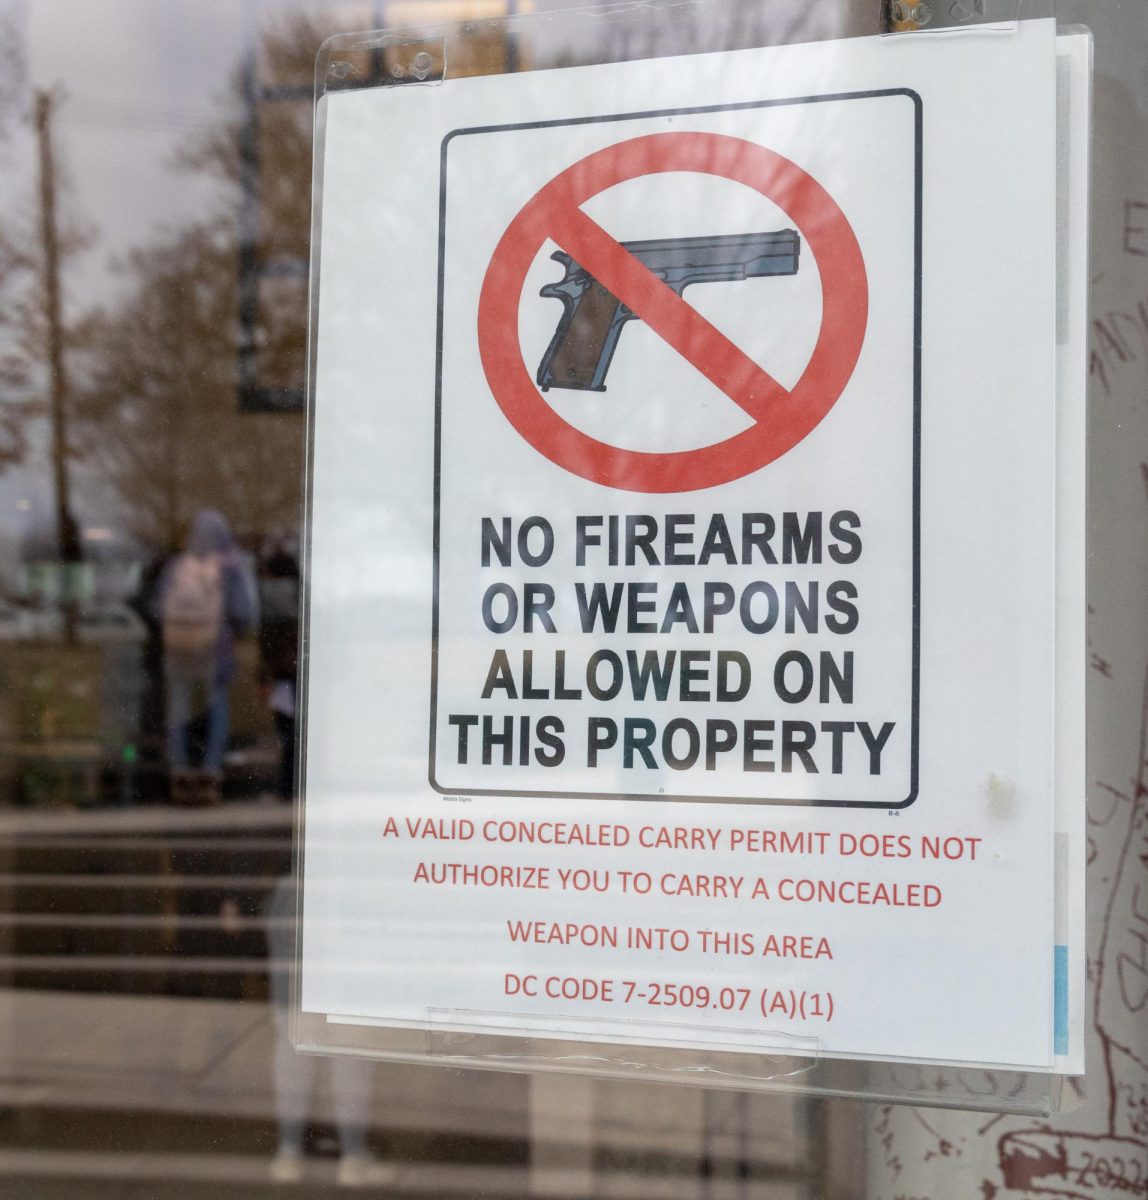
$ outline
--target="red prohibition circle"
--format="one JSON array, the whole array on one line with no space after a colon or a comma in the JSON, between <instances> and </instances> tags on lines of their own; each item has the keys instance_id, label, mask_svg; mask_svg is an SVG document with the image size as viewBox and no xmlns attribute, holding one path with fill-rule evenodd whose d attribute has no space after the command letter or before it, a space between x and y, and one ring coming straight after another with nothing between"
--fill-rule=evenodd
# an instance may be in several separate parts
<instances>
[{"instance_id":1,"label":"red prohibition circle","mask_svg":"<svg viewBox=\"0 0 1148 1200\"><path fill-rule=\"evenodd\" d=\"M837 401L852 375L863 345L868 317L868 288L863 256L849 222L829 193L801 167L774 151L740 138L704 132L677 132L641 136L600 150L571 165L539 190L518 213L500 239L483 280L478 309L478 337L481 360L491 392L505 416L530 445L556 465L598 484L639 493L690 492L727 483L757 470L787 453L815 428ZM585 215L580 206L605 189L640 176L670 172L697 172L732 180L755 190L780 207L795 224L816 260L822 283L822 321L811 359L796 386L787 391ZM753 417L754 425L720 442L693 450L658 453L622 449L589 436L563 419L544 400L524 362L518 331L518 309L527 273L547 240L555 242Z\"/></svg>"}]
</instances>

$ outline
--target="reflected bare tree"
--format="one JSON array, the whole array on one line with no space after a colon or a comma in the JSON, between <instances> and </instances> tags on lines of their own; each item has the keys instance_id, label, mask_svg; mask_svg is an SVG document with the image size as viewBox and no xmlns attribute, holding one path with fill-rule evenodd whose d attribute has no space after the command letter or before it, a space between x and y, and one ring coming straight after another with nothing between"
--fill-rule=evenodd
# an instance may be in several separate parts
<instances>
[{"instance_id":1,"label":"reflected bare tree","mask_svg":"<svg viewBox=\"0 0 1148 1200\"><path fill-rule=\"evenodd\" d=\"M12 238L0 229L0 469L21 460L26 452L28 421L45 411L43 401L33 396L32 377L27 351L26 331L23 326L23 312L27 302L23 294L27 284L24 255L18 251Z\"/></svg>"},{"instance_id":2,"label":"reflected bare tree","mask_svg":"<svg viewBox=\"0 0 1148 1200\"><path fill-rule=\"evenodd\" d=\"M233 107L230 114L179 157L184 169L207 172L232 186L234 203L241 203L250 181L251 156L258 158L259 252L264 261L280 258L306 259L309 252L310 193L313 109L310 102L315 60L320 45L332 31L308 15L298 14L264 33L257 53L240 65L233 82Z\"/></svg>"},{"instance_id":3,"label":"reflected bare tree","mask_svg":"<svg viewBox=\"0 0 1148 1200\"><path fill-rule=\"evenodd\" d=\"M272 388L300 390L304 384L307 306L305 269L309 248L311 145L311 106L308 99L315 54L327 32L301 16L264 35L256 64L244 61L236 76L231 103L217 125L179 158L179 169L208 173L226 185L219 212L136 251L120 266L128 286L123 301L93 318L93 343L101 349L88 368L79 403L93 457L124 500L126 522L137 536L157 548L174 549L193 513L207 504L229 513L241 535L294 528L298 520L304 430L301 414L241 412L241 350L253 333L242 313L253 268L278 265L259 280L254 334L263 383ZM258 96L253 96L253 69L258 75ZM257 207L254 222L249 213L253 193Z\"/></svg>"},{"instance_id":4,"label":"reflected bare tree","mask_svg":"<svg viewBox=\"0 0 1148 1200\"><path fill-rule=\"evenodd\" d=\"M33 396L33 376L28 314L37 310L28 292L36 286L35 264L27 252L29 228L17 228L15 223L0 227L0 469L19 461L25 454L28 422L44 408ZM27 74L23 51L22 27L24 18L22 5L10 2L0 5L0 167L8 159L10 135L28 106Z\"/></svg>"},{"instance_id":5,"label":"reflected bare tree","mask_svg":"<svg viewBox=\"0 0 1148 1200\"><path fill-rule=\"evenodd\" d=\"M260 531L293 525L297 513L302 427L298 420L241 413L237 408L236 357L237 304L235 235L232 223L221 221L189 228L172 237L134 252L122 268L131 285L124 303L92 319L93 341L101 350L89 369L77 406L88 427L90 451L120 493L132 532L153 546L175 549L191 516L202 506L215 506L229 513L243 531Z\"/></svg>"}]
</instances>

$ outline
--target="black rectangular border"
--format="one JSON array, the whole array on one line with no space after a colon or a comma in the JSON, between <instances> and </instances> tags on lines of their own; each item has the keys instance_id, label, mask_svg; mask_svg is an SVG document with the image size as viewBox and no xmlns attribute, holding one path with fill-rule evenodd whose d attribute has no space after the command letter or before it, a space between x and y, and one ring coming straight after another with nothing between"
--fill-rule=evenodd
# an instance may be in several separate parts
<instances>
[{"instance_id":1,"label":"black rectangular border","mask_svg":"<svg viewBox=\"0 0 1148 1200\"><path fill-rule=\"evenodd\" d=\"M578 118L459 128L448 133L441 142L438 253L433 502L433 576L428 783L435 792L446 795L523 797L802 807L900 810L911 806L919 795L920 577L920 538L923 168L923 100L917 92L907 87L718 105L686 107ZM453 138L477 134L642 120L665 116L688 115L879 98L905 96L914 104L914 272L912 594L911 714L910 745L910 794L900 803L840 800L731 797L612 792L604 793L494 788L443 788L435 779L438 674L442 368L448 149Z\"/></svg>"}]
</instances>

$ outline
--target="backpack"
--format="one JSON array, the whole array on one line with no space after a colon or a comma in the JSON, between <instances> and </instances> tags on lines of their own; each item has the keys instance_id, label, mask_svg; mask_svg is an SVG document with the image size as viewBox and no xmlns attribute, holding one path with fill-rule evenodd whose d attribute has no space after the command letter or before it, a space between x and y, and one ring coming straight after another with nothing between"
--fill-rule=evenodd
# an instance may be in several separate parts
<instances>
[{"instance_id":1,"label":"backpack","mask_svg":"<svg viewBox=\"0 0 1148 1200\"><path fill-rule=\"evenodd\" d=\"M202 557L184 553L173 564L162 602L162 624L165 649L183 652L211 651L218 641L222 626L224 604L222 568L219 558L214 555Z\"/></svg>"}]
</instances>

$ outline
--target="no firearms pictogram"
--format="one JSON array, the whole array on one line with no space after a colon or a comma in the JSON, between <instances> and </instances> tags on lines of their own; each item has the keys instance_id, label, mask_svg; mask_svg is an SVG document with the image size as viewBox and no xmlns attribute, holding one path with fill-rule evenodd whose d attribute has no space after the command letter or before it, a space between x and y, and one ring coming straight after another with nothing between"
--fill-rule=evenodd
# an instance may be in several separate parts
<instances>
[{"instance_id":1,"label":"no firearms pictogram","mask_svg":"<svg viewBox=\"0 0 1148 1200\"><path fill-rule=\"evenodd\" d=\"M673 132L636 137L594 152L559 173L527 202L502 235L483 279L478 312L479 351L490 390L507 419L536 450L560 467L604 486L649 493L683 492L716 486L741 478L784 455L817 426L842 394L858 361L868 322L868 290L865 263L854 231L835 200L808 172L777 152L742 138L707 132ZM670 172L697 172L734 181L763 195L787 214L815 259L822 283L821 325L811 358L796 385L789 391L685 301L677 291L582 211L581 205L604 190L637 177ZM546 403L523 357L516 316L527 273L549 239L752 418L754 424L736 435L698 449L658 453L619 448L579 431Z\"/></svg>"}]
</instances>

